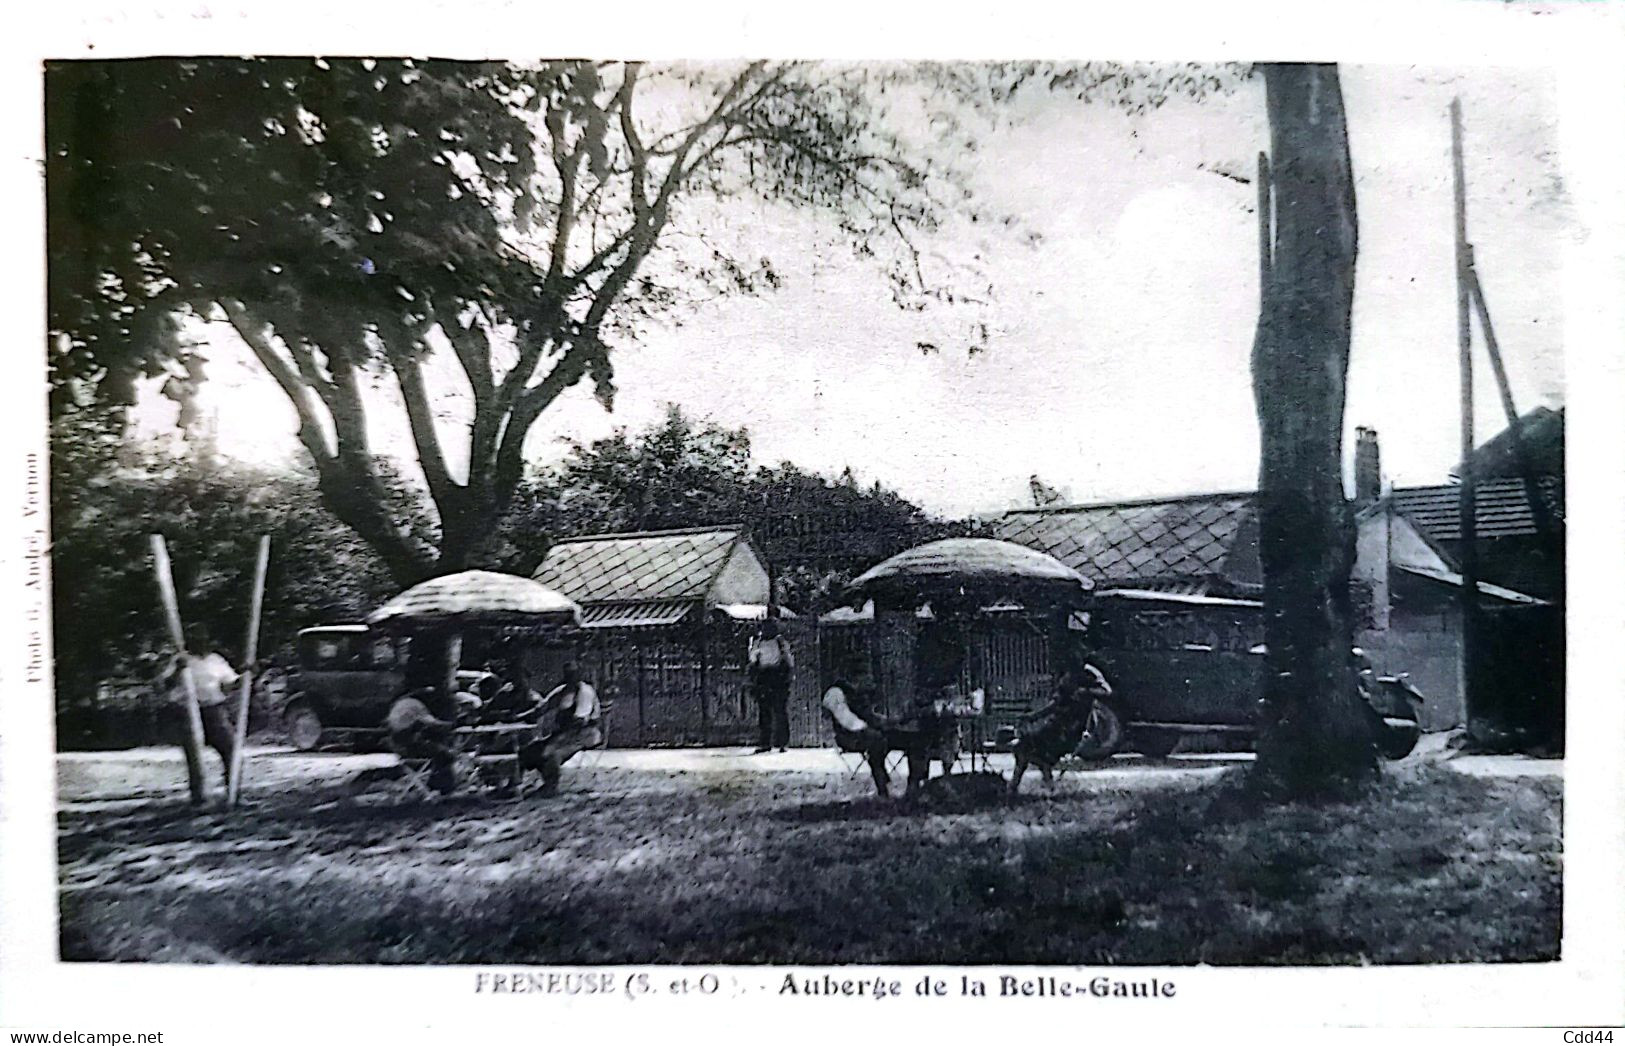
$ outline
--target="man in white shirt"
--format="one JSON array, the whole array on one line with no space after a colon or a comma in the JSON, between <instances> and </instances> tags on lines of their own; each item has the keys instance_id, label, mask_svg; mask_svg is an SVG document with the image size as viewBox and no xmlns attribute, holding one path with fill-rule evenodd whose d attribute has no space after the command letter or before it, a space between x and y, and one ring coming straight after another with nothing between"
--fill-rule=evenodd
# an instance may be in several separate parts
<instances>
[{"instance_id":1,"label":"man in white shirt","mask_svg":"<svg viewBox=\"0 0 1625 1046\"><path fill-rule=\"evenodd\" d=\"M432 699L432 691L425 689L399 697L391 706L385 720L391 747L401 759L424 759L430 762L429 786L442 794L449 794L455 791L459 783L457 768L458 752L455 739L457 724L454 720L438 718L431 710L428 702Z\"/></svg>"},{"instance_id":2,"label":"man in white shirt","mask_svg":"<svg viewBox=\"0 0 1625 1046\"><path fill-rule=\"evenodd\" d=\"M789 736L787 708L791 678L795 665L794 656L789 643L781 634L777 620L770 617L763 622L759 636L750 646L747 669L752 691L758 706L758 743L755 754L765 753L776 747L781 752L787 751Z\"/></svg>"},{"instance_id":3,"label":"man in white shirt","mask_svg":"<svg viewBox=\"0 0 1625 1046\"><path fill-rule=\"evenodd\" d=\"M883 718L873 711L873 685L865 665L855 661L847 666L847 670L826 689L821 703L830 718L838 748L843 751L862 754L866 760L879 795L884 798L890 795L890 782L885 760L890 748L881 726Z\"/></svg>"},{"instance_id":4,"label":"man in white shirt","mask_svg":"<svg viewBox=\"0 0 1625 1046\"><path fill-rule=\"evenodd\" d=\"M603 743L599 702L595 689L581 678L578 667L573 662L563 665L563 682L547 694L543 701L543 725L537 732L552 731L521 750L521 767L540 769L543 778L542 796L556 795L562 766L578 752L596 747Z\"/></svg>"},{"instance_id":5,"label":"man in white shirt","mask_svg":"<svg viewBox=\"0 0 1625 1046\"><path fill-rule=\"evenodd\" d=\"M844 751L863 754L868 764L879 796L890 797L890 779L885 759L891 751L901 751L906 755L909 796L918 791L926 782L931 760L937 758L950 765L953 756L942 753L943 733L936 717L936 706L928 701L911 714L895 720L878 712L875 691L866 658L859 656L847 664L845 672L826 689L821 702L832 723L838 747Z\"/></svg>"},{"instance_id":6,"label":"man in white shirt","mask_svg":"<svg viewBox=\"0 0 1625 1046\"><path fill-rule=\"evenodd\" d=\"M239 683L239 674L222 655L212 650L208 635L200 625L195 624L187 629L187 645L192 652L173 656L163 674L161 682L173 719L185 730L186 683L182 673L190 674L201 718L205 743L219 754L223 762L222 774L228 774L236 744L235 731L228 691ZM193 751L190 745L183 745L187 764L188 780L193 806L207 803L207 789L201 753Z\"/></svg>"}]
</instances>

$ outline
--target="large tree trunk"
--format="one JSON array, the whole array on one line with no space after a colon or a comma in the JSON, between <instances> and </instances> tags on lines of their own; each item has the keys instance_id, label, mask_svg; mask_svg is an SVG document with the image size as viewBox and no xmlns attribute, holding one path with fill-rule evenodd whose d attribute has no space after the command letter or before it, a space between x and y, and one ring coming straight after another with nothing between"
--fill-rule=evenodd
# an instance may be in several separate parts
<instances>
[{"instance_id":1,"label":"large tree trunk","mask_svg":"<svg viewBox=\"0 0 1625 1046\"><path fill-rule=\"evenodd\" d=\"M1268 717L1255 771L1259 781L1291 795L1315 794L1371 776L1376 766L1373 730L1349 664L1354 627L1349 585L1355 538L1342 480L1341 444L1357 245L1356 211L1344 109L1335 65L1267 65L1263 68L1270 124L1275 208L1272 257L1265 282L1251 368L1262 440L1258 504L1265 589Z\"/></svg>"}]
</instances>

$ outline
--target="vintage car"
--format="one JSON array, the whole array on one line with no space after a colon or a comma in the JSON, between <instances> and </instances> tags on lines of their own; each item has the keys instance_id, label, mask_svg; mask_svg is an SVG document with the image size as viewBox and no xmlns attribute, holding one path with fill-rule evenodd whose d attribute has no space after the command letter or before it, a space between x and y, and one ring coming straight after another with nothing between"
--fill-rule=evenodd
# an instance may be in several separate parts
<instances>
[{"instance_id":1,"label":"vintage car","mask_svg":"<svg viewBox=\"0 0 1625 1046\"><path fill-rule=\"evenodd\" d=\"M1212 748L1249 749L1264 720L1265 647L1257 641L1263 625L1258 601L1119 590L1099 594L1092 615L1092 659L1113 686L1113 698L1098 704L1077 755L1096 760L1124 750L1159 758L1169 756L1184 740L1200 738ZM1422 696L1403 675L1376 675L1360 650L1355 650L1350 663L1372 713L1380 753L1391 760L1405 757L1419 740Z\"/></svg>"},{"instance_id":2,"label":"vintage car","mask_svg":"<svg viewBox=\"0 0 1625 1046\"><path fill-rule=\"evenodd\" d=\"M1081 760L1100 760L1120 752L1135 752L1163 759L1189 738L1222 738L1217 748L1244 749L1253 745L1266 712L1257 689L1222 690L1219 701L1192 700L1181 706L1168 698L1190 697L1191 676L1157 689L1154 678L1168 679L1161 670L1143 674L1128 670L1112 678L1114 697L1097 703L1076 754ZM1400 760L1412 752L1421 736L1421 708L1425 698L1404 676L1367 674L1360 682L1360 690L1372 712L1378 751L1385 759Z\"/></svg>"},{"instance_id":3,"label":"vintage car","mask_svg":"<svg viewBox=\"0 0 1625 1046\"><path fill-rule=\"evenodd\" d=\"M391 705L404 689L404 669L409 639L379 633L362 624L336 624L303 629L296 638L296 662L289 674L282 720L288 737L296 748L307 751L325 747L365 750L380 747L385 735L384 721ZM478 694L490 689L491 673L462 669L458 673L460 689Z\"/></svg>"}]
</instances>

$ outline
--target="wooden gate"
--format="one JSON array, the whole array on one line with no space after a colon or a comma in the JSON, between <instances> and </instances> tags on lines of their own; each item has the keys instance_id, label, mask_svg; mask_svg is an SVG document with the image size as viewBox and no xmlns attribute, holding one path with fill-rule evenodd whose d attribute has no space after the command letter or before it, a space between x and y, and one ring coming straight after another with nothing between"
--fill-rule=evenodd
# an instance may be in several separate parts
<instances>
[{"instance_id":1,"label":"wooden gate","mask_svg":"<svg viewBox=\"0 0 1625 1046\"><path fill-rule=\"evenodd\" d=\"M993 727L1011 724L1049 699L1054 684L1050 673L1048 641L1041 628L1029 620L1013 616L1009 618L975 622L968 634L971 650L957 687L964 696L979 682L987 696L983 723Z\"/></svg>"},{"instance_id":2,"label":"wooden gate","mask_svg":"<svg viewBox=\"0 0 1625 1046\"><path fill-rule=\"evenodd\" d=\"M788 706L791 745L797 747L821 747L833 744L833 733L821 704L822 695L823 633L816 618L785 620L781 626L781 634L789 640L797 668L792 677Z\"/></svg>"},{"instance_id":3,"label":"wooden gate","mask_svg":"<svg viewBox=\"0 0 1625 1046\"><path fill-rule=\"evenodd\" d=\"M585 635L573 644L533 649L528 663L537 686L544 691L558 679L565 660L577 659L584 677L596 687L606 708L611 747L733 746L754 743L758 708L748 686L746 663L749 641L758 626L750 622L712 622L699 629L605 629ZM821 710L819 630L816 621L786 620L781 633L790 641L797 668L792 677L789 710L792 746L816 746L830 743L831 736Z\"/></svg>"},{"instance_id":4,"label":"wooden gate","mask_svg":"<svg viewBox=\"0 0 1625 1046\"><path fill-rule=\"evenodd\" d=\"M756 704L749 690L746 664L749 642L755 628L747 623L729 621L714 623L706 629L703 637L706 672L704 691L705 696L707 745L736 746L751 743L755 738L757 718Z\"/></svg>"}]
</instances>

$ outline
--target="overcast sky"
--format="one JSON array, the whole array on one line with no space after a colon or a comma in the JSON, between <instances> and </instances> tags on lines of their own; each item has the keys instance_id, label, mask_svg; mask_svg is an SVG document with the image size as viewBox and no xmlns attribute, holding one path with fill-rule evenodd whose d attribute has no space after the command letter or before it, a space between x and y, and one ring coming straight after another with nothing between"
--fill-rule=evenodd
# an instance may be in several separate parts
<instances>
[{"instance_id":1,"label":"overcast sky","mask_svg":"<svg viewBox=\"0 0 1625 1046\"><path fill-rule=\"evenodd\" d=\"M668 400L719 424L749 427L757 459L879 480L934 511L958 514L1024 504L1033 473L1077 502L1254 487L1258 440L1247 363L1258 310L1255 188L1211 171L1250 173L1267 139L1262 84L1253 82L1226 96L1170 104L1143 117L1059 97L1030 103L1025 120L985 136L974 177L990 206L1020 215L1042 240L996 242L990 260L997 293L988 352L921 354L922 320L894 308L880 272L833 248L808 216L765 205L749 216L785 280L764 298L725 300L618 350L616 410L606 413L583 387L569 393L538 423L529 448L536 459L557 458L566 438L587 439L656 421ZM1360 247L1347 423L1379 429L1386 477L1399 484L1441 483L1458 456L1457 373L1447 105L1459 94L1465 111L1470 227L1486 292L1520 409L1563 401L1562 251L1565 239L1579 236L1562 187L1552 83L1538 71L1343 68L1359 211ZM273 384L245 363L246 351L226 337L211 347L209 400L218 409L223 451L262 460L297 453L293 415ZM1504 425L1487 363L1480 354L1477 417L1481 441ZM379 422L380 445L404 446L404 421ZM147 425L162 425L173 411L153 402L142 409Z\"/></svg>"}]
</instances>

